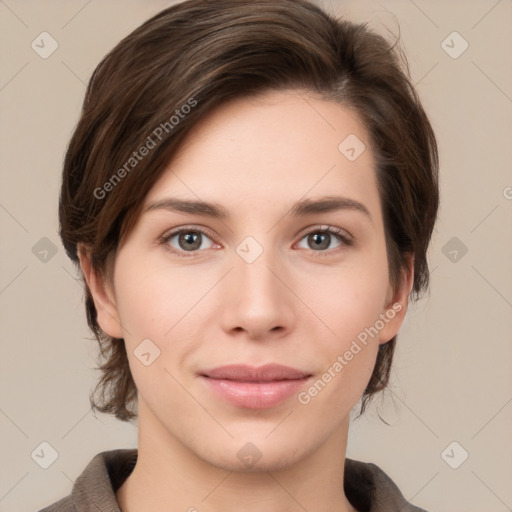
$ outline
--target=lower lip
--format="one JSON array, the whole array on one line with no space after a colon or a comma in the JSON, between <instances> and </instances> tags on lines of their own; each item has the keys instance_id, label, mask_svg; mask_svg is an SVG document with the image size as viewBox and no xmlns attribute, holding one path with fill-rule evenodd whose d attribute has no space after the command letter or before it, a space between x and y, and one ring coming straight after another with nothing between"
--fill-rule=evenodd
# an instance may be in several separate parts
<instances>
[{"instance_id":1,"label":"lower lip","mask_svg":"<svg viewBox=\"0 0 512 512\"><path fill-rule=\"evenodd\" d=\"M214 379L203 376L203 378L215 393L233 405L250 409L263 409L275 406L283 402L292 395L298 392L309 378L307 377L300 379L253 383L255 382L243 382L220 379Z\"/></svg>"}]
</instances>

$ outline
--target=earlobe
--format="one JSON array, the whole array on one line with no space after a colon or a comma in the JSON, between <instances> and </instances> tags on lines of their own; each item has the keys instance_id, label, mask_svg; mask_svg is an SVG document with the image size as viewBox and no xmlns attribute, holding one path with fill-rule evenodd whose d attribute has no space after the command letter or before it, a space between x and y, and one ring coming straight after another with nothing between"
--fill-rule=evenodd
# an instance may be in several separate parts
<instances>
[{"instance_id":1,"label":"earlobe","mask_svg":"<svg viewBox=\"0 0 512 512\"><path fill-rule=\"evenodd\" d=\"M407 311L410 295L414 282L414 256L410 255L407 259L407 267L403 269L401 281L399 285L394 291L390 289L390 293L383 313L384 328L379 332L379 344L384 344L391 340L398 332L405 318Z\"/></svg>"},{"instance_id":2,"label":"earlobe","mask_svg":"<svg viewBox=\"0 0 512 512\"><path fill-rule=\"evenodd\" d=\"M77 253L82 271L87 284L92 295L97 313L97 319L101 328L105 333L114 338L123 338L124 336L114 293L112 286L107 277L102 276L97 270L93 268L89 249L82 244L78 245Z\"/></svg>"}]
</instances>

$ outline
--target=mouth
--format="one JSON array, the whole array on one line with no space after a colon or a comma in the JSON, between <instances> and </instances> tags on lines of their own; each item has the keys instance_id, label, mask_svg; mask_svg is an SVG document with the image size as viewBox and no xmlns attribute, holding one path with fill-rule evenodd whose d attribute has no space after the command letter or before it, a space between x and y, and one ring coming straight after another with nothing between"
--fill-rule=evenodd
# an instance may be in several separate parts
<instances>
[{"instance_id":1,"label":"mouth","mask_svg":"<svg viewBox=\"0 0 512 512\"><path fill-rule=\"evenodd\" d=\"M258 368L245 365L230 365L216 368L199 373L199 375L213 393L225 401L235 406L250 409L263 409L273 407L283 402L295 393L299 391L313 375L307 372L286 366L274 364L270 364Z\"/></svg>"}]
</instances>

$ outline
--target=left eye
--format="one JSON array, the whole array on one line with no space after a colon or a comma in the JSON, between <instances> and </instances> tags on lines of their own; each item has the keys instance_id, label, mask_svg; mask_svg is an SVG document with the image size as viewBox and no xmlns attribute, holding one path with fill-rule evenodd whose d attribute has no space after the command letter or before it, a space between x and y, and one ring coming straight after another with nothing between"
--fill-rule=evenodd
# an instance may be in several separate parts
<instances>
[{"instance_id":1,"label":"left eye","mask_svg":"<svg viewBox=\"0 0 512 512\"><path fill-rule=\"evenodd\" d=\"M333 239L333 237L338 239L338 245L335 247L338 247L344 244L349 244L349 240L340 233L332 229L327 229L323 230L318 230L312 231L305 235L301 240L306 239L306 243L311 243L313 246L315 251L319 250L323 252L328 249ZM311 247L306 247L304 248L308 249Z\"/></svg>"}]
</instances>

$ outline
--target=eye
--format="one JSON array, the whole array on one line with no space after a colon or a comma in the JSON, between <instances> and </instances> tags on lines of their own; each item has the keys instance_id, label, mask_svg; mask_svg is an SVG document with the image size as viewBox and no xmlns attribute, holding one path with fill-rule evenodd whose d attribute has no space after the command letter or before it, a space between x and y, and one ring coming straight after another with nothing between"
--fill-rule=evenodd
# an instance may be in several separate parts
<instances>
[{"instance_id":1,"label":"eye","mask_svg":"<svg viewBox=\"0 0 512 512\"><path fill-rule=\"evenodd\" d=\"M330 226L321 226L309 231L301 240L301 241L305 239L307 244L311 243L311 246L304 248L308 249L313 246L312 253L323 253L328 252L329 254L333 251L326 251L329 247L334 238L338 240L338 244L335 248L352 245L352 238L342 229ZM323 256L325 254L318 254Z\"/></svg>"},{"instance_id":2,"label":"eye","mask_svg":"<svg viewBox=\"0 0 512 512\"><path fill-rule=\"evenodd\" d=\"M210 238L203 229L196 227L193 228L189 227L185 227L174 231L162 237L161 243L169 245L173 253L183 257L194 256L195 252L201 249L206 249L212 247L205 247L203 243L205 237L211 241ZM176 238L177 247L171 243L174 238Z\"/></svg>"},{"instance_id":3,"label":"eye","mask_svg":"<svg viewBox=\"0 0 512 512\"><path fill-rule=\"evenodd\" d=\"M161 237L160 242L165 245L174 254L181 257L189 257L196 256L199 251L210 248L214 245L212 240L203 228L186 226L175 230ZM334 249L345 246L352 246L352 237L345 231L340 228L329 226L318 226L307 232L301 239L301 243L305 238L307 243L311 243L311 247L304 247L316 256L326 256L339 251L329 249L334 237L338 242ZM211 244L205 247L204 243L204 238L210 240Z\"/></svg>"}]
</instances>

